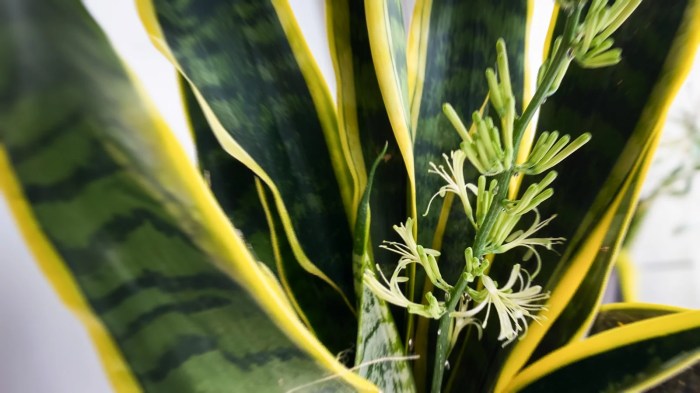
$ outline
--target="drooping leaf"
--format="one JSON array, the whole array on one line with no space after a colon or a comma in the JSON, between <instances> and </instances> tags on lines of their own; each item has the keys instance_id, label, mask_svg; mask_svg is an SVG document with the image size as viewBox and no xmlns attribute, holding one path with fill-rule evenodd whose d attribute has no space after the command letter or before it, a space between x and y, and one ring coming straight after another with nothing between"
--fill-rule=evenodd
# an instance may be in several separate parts
<instances>
[{"instance_id":1,"label":"drooping leaf","mask_svg":"<svg viewBox=\"0 0 700 393\"><path fill-rule=\"evenodd\" d=\"M593 135L591 142L557 167L558 172L567 174L555 180L556 197L541 205L540 210L545 217L557 212L557 219L539 232L540 236L562 236L567 238L566 248L559 254L542 252L543 262L538 282L547 282L545 287L553 292L543 324L533 324L526 337L511 350L498 383L498 391L528 360L546 334L558 336L547 340L554 344L542 350L531 361L569 340L581 331L597 305L598 288L606 279L607 265L619 242L609 242L612 235L624 231L629 219L618 219L630 213L639 183L643 180L649 160L655 148L664 119L671 101L688 71L692 59L700 41L700 8L697 1L681 1L668 4L657 2L643 2L631 17L615 35L615 45L623 49L623 62L612 67L592 70L580 68L573 63L559 90L542 108L538 128L542 130L561 129L575 137L581 132L590 131ZM559 318L568 319L566 329L550 330Z\"/></svg>"},{"instance_id":2,"label":"drooping leaf","mask_svg":"<svg viewBox=\"0 0 700 393\"><path fill-rule=\"evenodd\" d=\"M0 185L41 266L65 302L72 307L94 337L117 391L229 391L232 386L244 391L283 391L331 375L340 375L321 386L334 390L376 389L366 382L346 371L300 323L271 274L255 260L220 210L209 191L162 122L147 112L144 100L136 94L127 75L103 34L77 1L5 1L0 6Z\"/></svg>"},{"instance_id":3,"label":"drooping leaf","mask_svg":"<svg viewBox=\"0 0 700 393\"><path fill-rule=\"evenodd\" d=\"M415 392L416 388L410 367L407 361L401 339L388 306L385 302L377 297L362 280L365 269L374 269L369 251L370 247L371 206L370 201L374 179L377 167L384 158L386 147L377 158L372 166L368 177L367 186L358 208L353 254L356 288L358 296L359 325L357 339L357 351L355 361L355 365L359 374L377 385L384 392Z\"/></svg>"},{"instance_id":4,"label":"drooping leaf","mask_svg":"<svg viewBox=\"0 0 700 393\"><path fill-rule=\"evenodd\" d=\"M639 391L653 386L680 372L700 359L700 311L689 311L650 319L606 331L580 342L568 345L542 358L519 373L504 390L509 391L530 392L553 391L576 391L580 392L601 391ZM596 377L581 378L582 375Z\"/></svg>"},{"instance_id":5,"label":"drooping leaf","mask_svg":"<svg viewBox=\"0 0 700 393\"><path fill-rule=\"evenodd\" d=\"M344 304L341 298L327 283L303 270L296 260L282 228L278 212L273 203L271 194L251 170L224 151L216 139L188 84L181 80L181 88L197 152L199 166L220 206L229 219L241 233L244 240L257 259L265 264L279 280L296 312L305 324L331 352L338 353L352 346L356 335L356 318Z\"/></svg>"},{"instance_id":6,"label":"drooping leaf","mask_svg":"<svg viewBox=\"0 0 700 393\"><path fill-rule=\"evenodd\" d=\"M352 218L353 181L339 139L334 109L328 91L308 50L289 6L285 0L263 1L183 1L139 0L141 15L152 37L191 84L219 142L227 152L251 169L272 190L274 202L281 216L284 231L298 261L307 271L320 277L340 290L349 306L352 295L352 274L349 253L352 241L348 217Z\"/></svg>"}]
</instances>

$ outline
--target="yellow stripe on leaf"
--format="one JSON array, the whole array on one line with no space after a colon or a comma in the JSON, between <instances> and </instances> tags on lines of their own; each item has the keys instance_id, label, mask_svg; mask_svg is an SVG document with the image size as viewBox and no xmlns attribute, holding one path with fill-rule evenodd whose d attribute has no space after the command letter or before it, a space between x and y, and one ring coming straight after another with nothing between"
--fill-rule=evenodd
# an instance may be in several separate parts
<instances>
[{"instance_id":1,"label":"yellow stripe on leaf","mask_svg":"<svg viewBox=\"0 0 700 393\"><path fill-rule=\"evenodd\" d=\"M355 156L351 154L351 146L346 135L339 130L339 125L334 104L327 86L302 34L289 4L288 0L273 0L272 3L289 42L293 53L303 75L315 106L324 132L334 171L338 180L344 207L350 224L350 229L354 226L356 207L363 189L362 181L363 176L355 161Z\"/></svg>"},{"instance_id":2,"label":"yellow stripe on leaf","mask_svg":"<svg viewBox=\"0 0 700 393\"><path fill-rule=\"evenodd\" d=\"M548 355L529 366L517 375L503 390L510 392L520 390L539 379L579 360L642 341L666 336L686 330L696 329L700 327L700 311L691 311L683 313L654 318L603 332L588 339L564 347ZM688 364L684 362L677 366L682 369ZM697 355L691 355L691 359L697 360Z\"/></svg>"},{"instance_id":3,"label":"yellow stripe on leaf","mask_svg":"<svg viewBox=\"0 0 700 393\"><path fill-rule=\"evenodd\" d=\"M416 217L414 160L413 155L413 131L410 127L407 84L406 75L401 70L406 67L405 53L400 52L402 46L397 44L396 40L403 40L404 28L398 26L397 16L393 14L393 20L391 13L397 14L400 6L394 1L382 1L366 0L365 5L370 42L375 70L388 116L408 173L410 192L411 217Z\"/></svg>"},{"instance_id":4,"label":"yellow stripe on leaf","mask_svg":"<svg viewBox=\"0 0 700 393\"><path fill-rule=\"evenodd\" d=\"M4 147L0 143L0 187L25 241L37 262L42 272L51 284L61 300L82 323L95 346L109 381L114 390L121 393L134 393L142 391L117 345L111 335L100 320L96 317L64 262L44 234L35 218L31 208L23 194L18 180L13 173L12 167Z\"/></svg>"},{"instance_id":5,"label":"yellow stripe on leaf","mask_svg":"<svg viewBox=\"0 0 700 393\"><path fill-rule=\"evenodd\" d=\"M639 146L641 142L633 137L628 143L610 177L616 179L615 173L627 168L633 173L639 171L639 179L643 179L651 162L652 154L659 142L660 133L672 102L690 69L694 55L700 43L700 1L695 1L687 11L683 24L664 65L666 71L656 85L633 134L648 138L643 142L642 156L637 156L632 167L624 158L630 156L626 151L635 145ZM533 324L528 333L509 355L498 380L496 391L501 392L510 380L527 361L539 342L557 317L564 309L585 275L598 252L603 239L621 202L634 177L628 174L616 196L591 232L586 235L586 240L570 263L569 267L553 290L547 313L549 319L540 324ZM641 185L641 181L635 183L633 195L638 196ZM606 194L604 186L599 195ZM630 215L627 219L625 225L629 223Z\"/></svg>"},{"instance_id":6,"label":"yellow stripe on leaf","mask_svg":"<svg viewBox=\"0 0 700 393\"><path fill-rule=\"evenodd\" d=\"M296 259L305 270L325 281L338 292L350 309L354 311L354 306L340 287L313 263L304 250L293 226L289 211L277 186L270 176L236 140L230 135L198 88L184 71L182 67L172 54L172 50L168 47L161 28L157 21L152 0L138 0L140 17L146 27L152 42L164 53L190 85L214 134L224 150L234 158L252 170L269 188L273 195L273 199L281 217L282 225ZM301 37L295 20L285 12L291 12L284 1L274 2L275 9L279 11L278 15L286 33L290 35L289 41L298 60L305 64L303 73L305 78L314 79L318 72L316 65L309 59L303 60L309 50ZM331 123L328 119L333 109L327 107L329 97L320 83L311 87L310 91L316 90L316 94L312 94L315 104L317 100L323 109L319 116L327 118L323 123L327 126ZM329 132L324 125L325 136L330 139L337 138L337 127L334 132ZM352 204L352 196L344 198L344 203ZM348 211L351 217L354 214Z\"/></svg>"}]
</instances>

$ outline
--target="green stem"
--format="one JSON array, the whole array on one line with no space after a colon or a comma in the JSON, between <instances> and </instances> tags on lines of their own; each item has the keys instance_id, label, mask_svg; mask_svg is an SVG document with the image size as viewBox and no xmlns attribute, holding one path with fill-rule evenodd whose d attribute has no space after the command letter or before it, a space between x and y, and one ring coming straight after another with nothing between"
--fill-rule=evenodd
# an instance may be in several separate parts
<instances>
[{"instance_id":1,"label":"green stem","mask_svg":"<svg viewBox=\"0 0 700 393\"><path fill-rule=\"evenodd\" d=\"M514 151L518 151L522 136L537 110L544 102L548 95L550 89L561 69L570 58L575 38L576 28L582 12L582 6L580 2L567 17L563 38L563 43L555 54L551 64L530 102L521 116L514 121ZM468 285L466 272L461 275L451 292L446 307L446 311L440 319L438 333L431 391L433 393L440 393L449 349L449 330L451 322L451 314L455 309ZM480 259L485 256L486 240L488 235L496 221L498 214L503 208L501 201L506 200L509 182L515 171L515 163L513 162L510 169L497 176L498 191L486 215L482 225L477 231L473 247L474 255Z\"/></svg>"}]
</instances>

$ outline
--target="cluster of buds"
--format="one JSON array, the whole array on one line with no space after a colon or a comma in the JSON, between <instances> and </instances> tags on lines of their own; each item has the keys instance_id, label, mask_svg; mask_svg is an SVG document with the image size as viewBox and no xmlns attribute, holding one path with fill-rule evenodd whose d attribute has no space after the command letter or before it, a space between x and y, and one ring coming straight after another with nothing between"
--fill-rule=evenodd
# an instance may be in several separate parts
<instances>
[{"instance_id":1,"label":"cluster of buds","mask_svg":"<svg viewBox=\"0 0 700 393\"><path fill-rule=\"evenodd\" d=\"M573 46L567 49L562 47L562 37L558 37L554 42L552 49L553 55L544 61L538 72L537 85L539 86L543 80L544 76L550 69L557 52L567 50L565 61L559 65L554 82L548 90L547 95L551 95L557 91L570 64L574 59L582 68L600 68L618 64L621 60L622 50L618 48L613 48L614 42L611 36L633 12L641 4L642 0L619 0L610 5L608 0L593 0L583 21L578 27ZM582 1L564 2L560 1L560 5L565 8L570 7L582 7Z\"/></svg>"}]
</instances>

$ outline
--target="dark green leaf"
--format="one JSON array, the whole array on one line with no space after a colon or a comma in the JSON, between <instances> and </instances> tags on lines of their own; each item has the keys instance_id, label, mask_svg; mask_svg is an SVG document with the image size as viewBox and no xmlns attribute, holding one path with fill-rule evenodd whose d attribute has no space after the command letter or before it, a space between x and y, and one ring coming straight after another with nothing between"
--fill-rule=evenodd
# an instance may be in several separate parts
<instances>
[{"instance_id":1,"label":"dark green leaf","mask_svg":"<svg viewBox=\"0 0 700 393\"><path fill-rule=\"evenodd\" d=\"M506 389L510 391L531 392L545 392L558 391L579 392L606 391L604 392L636 391L653 386L693 364L700 358L700 312L691 311L654 318L606 331L581 342L569 345L549 355L522 371Z\"/></svg>"},{"instance_id":2,"label":"dark green leaf","mask_svg":"<svg viewBox=\"0 0 700 393\"><path fill-rule=\"evenodd\" d=\"M620 64L604 69L584 70L573 64L558 93L543 106L539 127L543 130L562 128L574 136L589 130L594 138L584 148L562 163L557 169L561 174L554 186L558 196L543 204L541 210L545 216L556 213L558 218L540 232L542 236L563 236L569 239L562 256L552 253L544 253L541 280L548 280L547 288L555 289L559 281L574 264L573 259L587 259L588 269L579 272L582 282L561 315L554 314L551 318L557 318L530 362L563 345L586 328L599 304L614 256L629 222L640 188L660 135L660 126L670 103L687 70L686 62L696 49L687 34L697 22L697 13L692 2L681 1L671 4L645 1L615 35L615 45L623 48L623 59ZM604 214L611 209L616 198L622 198L609 227L602 229L607 234L595 253L585 253L581 251Z\"/></svg>"},{"instance_id":3,"label":"dark green leaf","mask_svg":"<svg viewBox=\"0 0 700 393\"><path fill-rule=\"evenodd\" d=\"M277 209L271 202L274 198L262 183L250 170L223 150L216 139L189 86L184 82L181 86L195 141L200 168L208 182L222 209L241 233L249 248L261 262L274 272L284 287L296 311L302 319L331 352L338 353L351 347L354 343L356 318L344 304L342 300L328 284L302 269L296 260L282 227Z\"/></svg>"},{"instance_id":4,"label":"dark green leaf","mask_svg":"<svg viewBox=\"0 0 700 393\"><path fill-rule=\"evenodd\" d=\"M417 198L419 243L425 246L439 248L442 253L439 259L441 272L448 282L454 283L464 267L464 249L474 242L474 232L464 215L461 204L452 204L446 226L438 227L438 221L441 211L440 199L436 200L427 215L423 216L430 198L444 183L438 175L428 173L429 163L444 164L442 155L458 148L461 140L442 112L442 105L449 102L468 125L472 113L482 106L488 91L484 70L496 62L496 41L503 37L507 43L514 94L518 99L517 107L522 106L525 61L524 52L524 41L526 29L527 1L483 1L467 2L449 1L418 1L411 28L413 42L408 44L413 53L409 60L409 69L416 69L408 76L416 81L411 83L411 114L415 129L414 151ZM495 372L498 368L477 357L460 357L459 347L453 353L451 378L455 391L479 391L489 369ZM435 329L429 331L426 326L428 320L419 320L416 350L426 356L418 362L423 368L432 362L432 354L424 352L433 345L432 341L436 334ZM466 181L476 183L477 171L469 166L465 172ZM483 345L473 337L467 349L470 353ZM425 372L417 368L417 380L422 380L418 376ZM423 290L423 284L418 280L418 291Z\"/></svg>"},{"instance_id":5,"label":"dark green leaf","mask_svg":"<svg viewBox=\"0 0 700 393\"><path fill-rule=\"evenodd\" d=\"M283 226L296 257L304 268L338 286L348 300L352 297L352 275L349 255L352 239L343 204L348 185L338 183L335 173L345 173L341 167L334 173L334 146L329 145L329 138L337 137L335 118L325 87L314 86L303 72L311 66L313 59L304 59L305 64L295 57L302 38L293 34L292 30L297 28L288 6L280 2L256 1L182 1L174 2L155 0L156 17L168 46L181 71L196 88L221 127L213 126L219 141L227 151L246 165L273 190L274 201L283 218Z\"/></svg>"}]
</instances>

